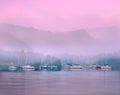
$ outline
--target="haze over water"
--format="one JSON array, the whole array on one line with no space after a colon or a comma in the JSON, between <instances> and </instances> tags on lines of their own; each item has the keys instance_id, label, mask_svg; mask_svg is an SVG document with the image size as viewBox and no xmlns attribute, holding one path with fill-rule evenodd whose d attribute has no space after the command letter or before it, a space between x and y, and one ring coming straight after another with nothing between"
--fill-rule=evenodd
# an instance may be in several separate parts
<instances>
[{"instance_id":1,"label":"haze over water","mask_svg":"<svg viewBox=\"0 0 120 95\"><path fill-rule=\"evenodd\" d=\"M5 50L5 51L9 50L14 51L27 50L45 53L49 54L53 53L62 54L66 53L71 54L84 55L88 56L89 55L95 55L102 53L111 53L118 52L120 51L120 47L119 43L120 39L120 10L119 12L120 6L120 1L118 0L33 0L10 0L12 1L6 0L0 0L0 14L1 12L0 21L0 46L1 44L0 50Z\"/></svg>"},{"instance_id":2,"label":"haze over water","mask_svg":"<svg viewBox=\"0 0 120 95\"><path fill-rule=\"evenodd\" d=\"M120 43L120 0L0 0L0 95L120 95ZM27 65L25 64L34 65L49 65L49 64L61 66L66 64L67 65L79 64L80 65L90 65L94 64L99 65L103 65L108 64L113 68L112 71L90 71L83 70L77 71L62 71L50 72L46 71L32 72L2 72L8 70L9 65Z\"/></svg>"},{"instance_id":3,"label":"haze over water","mask_svg":"<svg viewBox=\"0 0 120 95\"><path fill-rule=\"evenodd\" d=\"M0 72L0 95L120 95L120 89L119 91L120 85L120 71L67 71L51 72L44 71L40 72Z\"/></svg>"}]
</instances>

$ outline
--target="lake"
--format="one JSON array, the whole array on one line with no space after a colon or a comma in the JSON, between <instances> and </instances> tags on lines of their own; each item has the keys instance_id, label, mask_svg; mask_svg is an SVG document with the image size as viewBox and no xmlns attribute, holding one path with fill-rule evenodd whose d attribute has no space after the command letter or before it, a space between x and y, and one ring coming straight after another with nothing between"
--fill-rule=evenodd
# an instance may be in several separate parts
<instances>
[{"instance_id":1,"label":"lake","mask_svg":"<svg viewBox=\"0 0 120 95\"><path fill-rule=\"evenodd\" d=\"M120 95L120 71L88 71L83 70L79 71L58 71L54 72L44 71L34 72L36 71L30 72L0 72L0 95Z\"/></svg>"}]
</instances>

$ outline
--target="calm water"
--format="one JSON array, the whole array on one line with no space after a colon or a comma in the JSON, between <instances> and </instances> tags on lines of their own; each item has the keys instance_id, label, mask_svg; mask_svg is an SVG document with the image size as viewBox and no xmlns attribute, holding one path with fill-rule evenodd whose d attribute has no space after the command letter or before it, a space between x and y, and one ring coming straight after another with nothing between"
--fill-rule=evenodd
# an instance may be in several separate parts
<instances>
[{"instance_id":1,"label":"calm water","mask_svg":"<svg viewBox=\"0 0 120 95\"><path fill-rule=\"evenodd\" d=\"M120 71L105 71L107 72L101 71L62 71L58 72L0 72L0 95L120 95Z\"/></svg>"}]
</instances>

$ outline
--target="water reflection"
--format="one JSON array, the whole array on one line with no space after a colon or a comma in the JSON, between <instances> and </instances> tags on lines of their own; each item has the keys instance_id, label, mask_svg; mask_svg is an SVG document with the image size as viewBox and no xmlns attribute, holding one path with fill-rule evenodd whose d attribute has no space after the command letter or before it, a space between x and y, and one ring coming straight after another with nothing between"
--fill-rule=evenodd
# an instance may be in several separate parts
<instances>
[{"instance_id":1,"label":"water reflection","mask_svg":"<svg viewBox=\"0 0 120 95\"><path fill-rule=\"evenodd\" d=\"M68 71L52 72L48 72L44 71L46 72L10 72L1 72L0 75L0 95L120 95L120 72L116 71L94 71Z\"/></svg>"}]
</instances>

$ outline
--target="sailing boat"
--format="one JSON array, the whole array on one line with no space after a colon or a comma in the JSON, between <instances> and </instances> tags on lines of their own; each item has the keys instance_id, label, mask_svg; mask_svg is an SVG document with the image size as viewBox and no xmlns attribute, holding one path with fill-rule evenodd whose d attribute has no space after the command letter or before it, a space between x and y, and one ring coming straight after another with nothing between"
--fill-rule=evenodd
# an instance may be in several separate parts
<instances>
[{"instance_id":1,"label":"sailing boat","mask_svg":"<svg viewBox=\"0 0 120 95\"><path fill-rule=\"evenodd\" d=\"M8 67L8 70L11 71L16 71L17 69L17 68L13 63L12 61ZM14 56L13 51L11 54L11 60L13 60Z\"/></svg>"},{"instance_id":2,"label":"sailing boat","mask_svg":"<svg viewBox=\"0 0 120 95\"><path fill-rule=\"evenodd\" d=\"M26 65L21 66L21 70L26 71L34 71L35 69L35 67L28 64L28 60L26 55L25 58L26 63L25 61Z\"/></svg>"},{"instance_id":3,"label":"sailing boat","mask_svg":"<svg viewBox=\"0 0 120 95\"><path fill-rule=\"evenodd\" d=\"M16 71L17 69L17 67L13 65L13 64L12 62L10 66L8 66L8 70L11 71Z\"/></svg>"},{"instance_id":4,"label":"sailing boat","mask_svg":"<svg viewBox=\"0 0 120 95\"><path fill-rule=\"evenodd\" d=\"M111 70L113 68L107 64L104 64L105 65L100 66L102 65L97 66L96 69L105 70ZM106 62L107 63L107 59Z\"/></svg>"},{"instance_id":5,"label":"sailing boat","mask_svg":"<svg viewBox=\"0 0 120 95\"><path fill-rule=\"evenodd\" d=\"M21 70L26 71L34 71L35 69L35 67L30 65L25 65L20 67L23 69Z\"/></svg>"}]
</instances>

